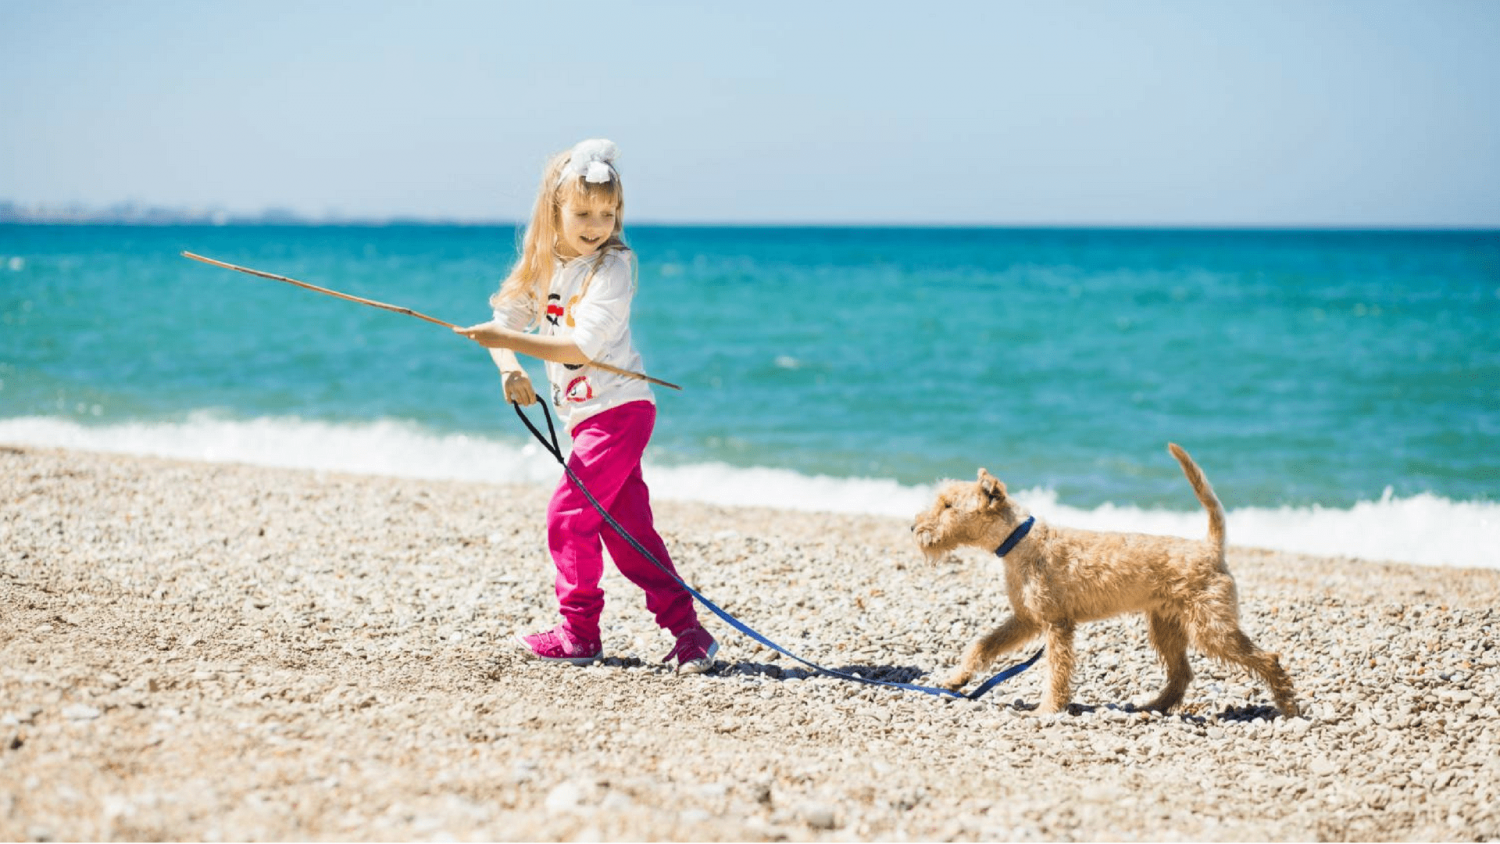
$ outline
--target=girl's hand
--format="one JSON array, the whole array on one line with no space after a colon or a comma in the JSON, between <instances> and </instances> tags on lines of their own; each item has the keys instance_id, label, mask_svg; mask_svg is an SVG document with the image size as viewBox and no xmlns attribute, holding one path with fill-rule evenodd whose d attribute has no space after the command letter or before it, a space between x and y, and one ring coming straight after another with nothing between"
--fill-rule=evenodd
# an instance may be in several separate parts
<instances>
[{"instance_id":1,"label":"girl's hand","mask_svg":"<svg viewBox=\"0 0 1500 844\"><path fill-rule=\"evenodd\" d=\"M487 348L511 348L512 339L516 334L492 321L468 327L454 327L453 331L474 341Z\"/></svg>"},{"instance_id":2,"label":"girl's hand","mask_svg":"<svg viewBox=\"0 0 1500 844\"><path fill-rule=\"evenodd\" d=\"M522 370L509 370L502 373L505 400L524 406L530 406L538 400L529 376Z\"/></svg>"}]
</instances>

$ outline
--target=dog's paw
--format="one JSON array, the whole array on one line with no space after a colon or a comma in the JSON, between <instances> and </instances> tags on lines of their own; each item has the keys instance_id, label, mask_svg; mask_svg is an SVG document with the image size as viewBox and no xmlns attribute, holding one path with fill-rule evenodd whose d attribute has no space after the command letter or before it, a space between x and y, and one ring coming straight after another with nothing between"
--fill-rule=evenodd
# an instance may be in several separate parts
<instances>
[{"instance_id":1,"label":"dog's paw","mask_svg":"<svg viewBox=\"0 0 1500 844\"><path fill-rule=\"evenodd\" d=\"M1169 714L1171 710L1181 702L1181 695L1176 696L1162 697L1158 697L1136 708L1142 711L1154 712L1164 715Z\"/></svg>"},{"instance_id":2,"label":"dog's paw","mask_svg":"<svg viewBox=\"0 0 1500 844\"><path fill-rule=\"evenodd\" d=\"M941 687L954 691L958 691L971 680L971 674L962 670L958 670L950 673L944 680L940 682Z\"/></svg>"}]
</instances>

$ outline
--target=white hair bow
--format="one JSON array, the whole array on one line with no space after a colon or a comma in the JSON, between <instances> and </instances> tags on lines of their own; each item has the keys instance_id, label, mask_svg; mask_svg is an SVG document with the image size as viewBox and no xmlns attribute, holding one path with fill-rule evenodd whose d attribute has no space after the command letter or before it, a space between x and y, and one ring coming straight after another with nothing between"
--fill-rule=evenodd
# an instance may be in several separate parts
<instances>
[{"instance_id":1,"label":"white hair bow","mask_svg":"<svg viewBox=\"0 0 1500 844\"><path fill-rule=\"evenodd\" d=\"M572 148L568 162L564 166L558 184L560 185L570 177L581 176L588 183L608 183L614 175L612 164L618 154L617 146L612 141L605 139L591 139L580 142Z\"/></svg>"}]
</instances>

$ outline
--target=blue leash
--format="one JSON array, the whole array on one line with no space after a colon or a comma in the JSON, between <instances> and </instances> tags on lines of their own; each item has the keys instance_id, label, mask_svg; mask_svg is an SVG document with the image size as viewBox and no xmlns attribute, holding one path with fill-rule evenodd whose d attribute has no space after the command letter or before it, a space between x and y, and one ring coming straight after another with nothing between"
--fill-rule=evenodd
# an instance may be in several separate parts
<instances>
[{"instance_id":1,"label":"blue leash","mask_svg":"<svg viewBox=\"0 0 1500 844\"><path fill-rule=\"evenodd\" d=\"M997 674L968 694L944 688L872 679L853 673L826 668L799 656L767 638L721 608L688 584L677 574L663 565L618 523L594 497L568 465L560 447L550 412L543 400L542 407L550 439L545 438L516 402L511 403L517 415L540 443L563 467L569 478L611 528L647 560L674 579L696 600L732 627L753 640L822 674L857 683L922 692L931 695L962 699L977 700L996 686L1027 669L1041 657L1044 649L1040 648L1028 659Z\"/></svg>"}]
</instances>

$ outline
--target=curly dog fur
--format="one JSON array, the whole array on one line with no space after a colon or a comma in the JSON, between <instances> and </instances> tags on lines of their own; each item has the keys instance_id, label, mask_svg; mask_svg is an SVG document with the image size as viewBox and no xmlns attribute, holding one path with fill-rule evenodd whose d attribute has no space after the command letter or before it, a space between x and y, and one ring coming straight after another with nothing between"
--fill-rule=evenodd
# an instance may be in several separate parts
<instances>
[{"instance_id":1,"label":"curly dog fur","mask_svg":"<svg viewBox=\"0 0 1500 844\"><path fill-rule=\"evenodd\" d=\"M1006 589L1014 614L968 647L959 666L943 683L957 690L1000 655L1044 635L1050 674L1040 712L1053 713L1069 706L1075 658L1074 639L1076 625L1135 611L1145 614L1150 641L1166 668L1167 684L1145 708L1166 711L1180 703L1193 676L1186 649L1190 646L1214 659L1243 666L1265 683L1284 717L1298 714L1294 688L1277 655L1259 649L1241 629L1236 584L1225 563L1225 518L1223 508L1200 468L1181 447L1168 444L1209 516L1209 536L1204 540L1059 528L1037 520L1027 537L1005 556ZM933 506L917 516L912 531L929 560L964 545L994 551L1029 514L1006 494L1005 485L981 467L976 482L949 481L939 489Z\"/></svg>"}]
</instances>

